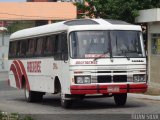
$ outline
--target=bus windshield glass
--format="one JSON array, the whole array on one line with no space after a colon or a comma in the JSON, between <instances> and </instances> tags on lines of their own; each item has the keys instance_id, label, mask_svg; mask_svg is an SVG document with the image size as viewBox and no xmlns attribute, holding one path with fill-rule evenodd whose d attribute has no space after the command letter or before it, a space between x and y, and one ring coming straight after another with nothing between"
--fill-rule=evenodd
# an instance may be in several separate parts
<instances>
[{"instance_id":1,"label":"bus windshield glass","mask_svg":"<svg viewBox=\"0 0 160 120\"><path fill-rule=\"evenodd\" d=\"M79 31L73 32L70 34L71 42L71 57L75 59L79 59L96 58L102 58L119 57L136 58L145 57L142 48L143 50L141 42L142 37L139 36L141 36L141 32L137 31L129 31L115 30L113 31Z\"/></svg>"}]
</instances>

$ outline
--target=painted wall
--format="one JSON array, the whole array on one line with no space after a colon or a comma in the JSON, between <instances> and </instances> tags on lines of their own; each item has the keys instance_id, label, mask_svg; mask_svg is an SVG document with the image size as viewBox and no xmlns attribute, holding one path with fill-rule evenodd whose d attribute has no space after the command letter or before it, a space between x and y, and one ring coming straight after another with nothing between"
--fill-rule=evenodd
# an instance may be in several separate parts
<instances>
[{"instance_id":1,"label":"painted wall","mask_svg":"<svg viewBox=\"0 0 160 120\"><path fill-rule=\"evenodd\" d=\"M10 35L3 35L1 32L0 34L0 72L7 71L7 64L8 66L7 62L8 58L8 54L9 40Z\"/></svg>"},{"instance_id":2,"label":"painted wall","mask_svg":"<svg viewBox=\"0 0 160 120\"><path fill-rule=\"evenodd\" d=\"M155 34L159 33L160 35L160 22L154 22L152 23L148 23L148 52L149 68L149 74L150 72L149 78L150 82L154 84L159 84L160 86L160 55L158 55L152 54L151 50L152 42L152 38L151 36L154 32Z\"/></svg>"}]
</instances>

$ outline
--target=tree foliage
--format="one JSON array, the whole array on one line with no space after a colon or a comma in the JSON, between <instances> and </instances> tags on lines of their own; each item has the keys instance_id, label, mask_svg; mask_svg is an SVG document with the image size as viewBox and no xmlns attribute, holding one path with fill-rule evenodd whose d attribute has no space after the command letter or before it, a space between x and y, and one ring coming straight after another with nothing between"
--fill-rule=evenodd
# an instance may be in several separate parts
<instances>
[{"instance_id":1,"label":"tree foliage","mask_svg":"<svg viewBox=\"0 0 160 120\"><path fill-rule=\"evenodd\" d=\"M35 26L35 22L33 21L14 21L8 25L7 28L8 29L7 34L11 34L19 30L26 29L24 28L29 28Z\"/></svg>"},{"instance_id":2,"label":"tree foliage","mask_svg":"<svg viewBox=\"0 0 160 120\"><path fill-rule=\"evenodd\" d=\"M95 17L98 14L99 17L106 19L117 19L126 21L132 23L134 23L134 19L139 15L138 12L138 10L154 8L156 8L160 7L160 0L92 0L84 0L89 3L90 3L90 6L85 6L84 4L76 3L79 12L80 11L86 14L86 16L91 17L94 15ZM95 6L97 10L97 11L94 10L92 6Z\"/></svg>"}]
</instances>

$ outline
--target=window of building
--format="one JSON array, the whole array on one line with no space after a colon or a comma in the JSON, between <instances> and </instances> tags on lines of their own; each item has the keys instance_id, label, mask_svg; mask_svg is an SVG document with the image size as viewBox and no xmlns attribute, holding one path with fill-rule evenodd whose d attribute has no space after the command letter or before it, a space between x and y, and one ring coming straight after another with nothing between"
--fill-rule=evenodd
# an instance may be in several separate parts
<instances>
[{"instance_id":1,"label":"window of building","mask_svg":"<svg viewBox=\"0 0 160 120\"><path fill-rule=\"evenodd\" d=\"M152 48L151 46L152 50L152 54L160 55L160 34L153 34L151 35L152 39Z\"/></svg>"}]
</instances>

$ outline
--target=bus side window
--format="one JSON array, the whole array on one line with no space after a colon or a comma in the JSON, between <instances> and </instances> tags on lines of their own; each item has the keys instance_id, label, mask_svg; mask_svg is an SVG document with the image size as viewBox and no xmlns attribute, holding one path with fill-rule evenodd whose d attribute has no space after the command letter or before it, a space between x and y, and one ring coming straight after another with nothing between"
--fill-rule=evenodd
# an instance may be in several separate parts
<instances>
[{"instance_id":1,"label":"bus side window","mask_svg":"<svg viewBox=\"0 0 160 120\"><path fill-rule=\"evenodd\" d=\"M20 50L19 48L20 52L20 55L18 56L22 57L26 57L26 52L28 44L28 40L24 40L20 41Z\"/></svg>"},{"instance_id":2,"label":"bus side window","mask_svg":"<svg viewBox=\"0 0 160 120\"><path fill-rule=\"evenodd\" d=\"M47 36L44 41L44 56L49 56L53 55L53 44L54 36Z\"/></svg>"},{"instance_id":3,"label":"bus side window","mask_svg":"<svg viewBox=\"0 0 160 120\"><path fill-rule=\"evenodd\" d=\"M42 56L43 54L43 41L44 37L41 37L37 39L37 42L35 55L38 56Z\"/></svg>"},{"instance_id":4,"label":"bus side window","mask_svg":"<svg viewBox=\"0 0 160 120\"><path fill-rule=\"evenodd\" d=\"M28 42L28 47L27 54L26 52L27 57L33 56L35 51L35 40L33 39L29 39Z\"/></svg>"},{"instance_id":5,"label":"bus side window","mask_svg":"<svg viewBox=\"0 0 160 120\"><path fill-rule=\"evenodd\" d=\"M55 42L54 47L54 59L57 60L61 60L62 59L62 55L61 44L60 34L59 34L55 36L55 39L54 44Z\"/></svg>"},{"instance_id":6,"label":"bus side window","mask_svg":"<svg viewBox=\"0 0 160 120\"><path fill-rule=\"evenodd\" d=\"M20 56L20 41L16 41L16 58L19 58Z\"/></svg>"},{"instance_id":7,"label":"bus side window","mask_svg":"<svg viewBox=\"0 0 160 120\"><path fill-rule=\"evenodd\" d=\"M62 54L63 57L63 60L68 60L68 50L67 37L67 33L63 33L62 32L61 37L62 45L61 43L62 52L63 56Z\"/></svg>"},{"instance_id":8,"label":"bus side window","mask_svg":"<svg viewBox=\"0 0 160 120\"><path fill-rule=\"evenodd\" d=\"M9 58L15 58L16 56L17 46L17 42L16 41L12 41L11 43L10 41L9 50Z\"/></svg>"}]
</instances>

